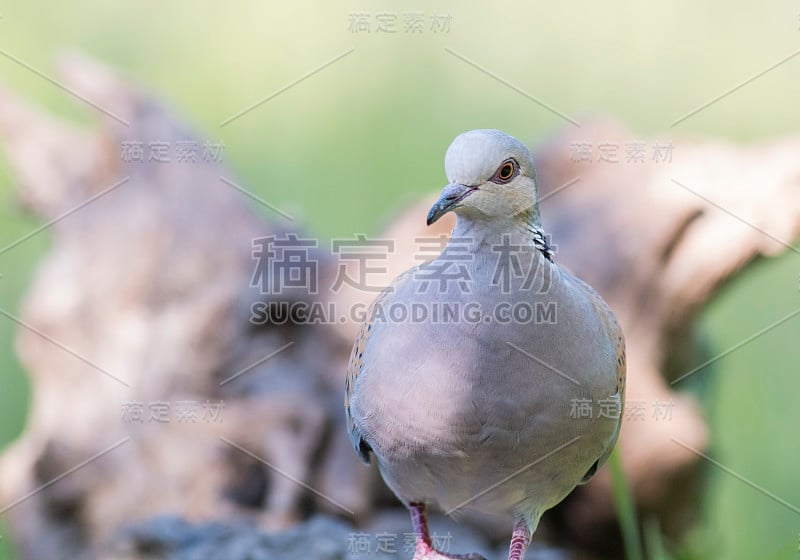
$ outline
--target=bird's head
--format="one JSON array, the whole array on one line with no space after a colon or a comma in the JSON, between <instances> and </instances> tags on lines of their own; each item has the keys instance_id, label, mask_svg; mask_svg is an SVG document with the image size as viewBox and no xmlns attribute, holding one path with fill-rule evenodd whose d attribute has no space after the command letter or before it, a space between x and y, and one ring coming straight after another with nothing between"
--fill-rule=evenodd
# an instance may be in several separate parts
<instances>
[{"instance_id":1,"label":"bird's head","mask_svg":"<svg viewBox=\"0 0 800 560\"><path fill-rule=\"evenodd\" d=\"M485 129L466 132L456 137L448 149L445 158L445 171L449 182L428 214L427 223L432 224L449 211L474 220L494 221L518 218L538 222L537 191L533 158L525 145L515 138L501 131Z\"/></svg>"}]
</instances>

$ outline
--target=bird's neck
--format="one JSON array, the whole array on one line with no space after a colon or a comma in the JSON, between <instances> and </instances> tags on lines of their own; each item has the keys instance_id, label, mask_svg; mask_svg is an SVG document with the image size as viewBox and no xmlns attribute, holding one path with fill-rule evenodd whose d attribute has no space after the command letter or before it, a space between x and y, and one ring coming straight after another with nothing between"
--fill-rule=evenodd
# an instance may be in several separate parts
<instances>
[{"instance_id":1,"label":"bird's neck","mask_svg":"<svg viewBox=\"0 0 800 560\"><path fill-rule=\"evenodd\" d=\"M529 247L538 251L549 261L553 262L553 252L548 242L538 217L538 212L531 211L513 216L504 220L489 220L474 216L458 215L451 237L474 246L475 250L486 249L492 249L502 244L509 244L522 247Z\"/></svg>"}]
</instances>

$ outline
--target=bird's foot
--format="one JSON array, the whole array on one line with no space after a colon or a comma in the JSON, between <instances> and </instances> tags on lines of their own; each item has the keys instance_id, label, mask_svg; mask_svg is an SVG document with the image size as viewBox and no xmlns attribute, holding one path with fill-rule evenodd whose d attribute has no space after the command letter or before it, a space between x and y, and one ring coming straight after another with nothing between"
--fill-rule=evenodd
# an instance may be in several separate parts
<instances>
[{"instance_id":1,"label":"bird's foot","mask_svg":"<svg viewBox=\"0 0 800 560\"><path fill-rule=\"evenodd\" d=\"M478 553L458 554L451 554L437 551L431 546L425 543L419 542L414 555L413 560L486 560L486 558Z\"/></svg>"},{"instance_id":2,"label":"bird's foot","mask_svg":"<svg viewBox=\"0 0 800 560\"><path fill-rule=\"evenodd\" d=\"M481 555L476 553L462 554L453 554L440 552L435 549L429 532L426 509L424 503L420 502L409 503L412 520L417 537L415 552L412 560L487 560Z\"/></svg>"}]
</instances>

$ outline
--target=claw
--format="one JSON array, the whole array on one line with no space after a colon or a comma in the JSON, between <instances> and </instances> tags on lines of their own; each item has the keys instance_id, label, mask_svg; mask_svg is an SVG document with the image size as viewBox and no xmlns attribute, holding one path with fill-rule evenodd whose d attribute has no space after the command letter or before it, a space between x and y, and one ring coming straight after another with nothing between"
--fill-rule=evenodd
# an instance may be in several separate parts
<instances>
[{"instance_id":1,"label":"claw","mask_svg":"<svg viewBox=\"0 0 800 560\"><path fill-rule=\"evenodd\" d=\"M486 560L486 558L478 553L458 554L452 554L436 551L429 534L426 510L424 503L411 503L409 506L415 530L417 534L417 542L414 556L412 560Z\"/></svg>"},{"instance_id":2,"label":"claw","mask_svg":"<svg viewBox=\"0 0 800 560\"><path fill-rule=\"evenodd\" d=\"M412 560L487 560L485 557L478 553L458 554L451 554L440 552L428 547L418 547Z\"/></svg>"}]
</instances>

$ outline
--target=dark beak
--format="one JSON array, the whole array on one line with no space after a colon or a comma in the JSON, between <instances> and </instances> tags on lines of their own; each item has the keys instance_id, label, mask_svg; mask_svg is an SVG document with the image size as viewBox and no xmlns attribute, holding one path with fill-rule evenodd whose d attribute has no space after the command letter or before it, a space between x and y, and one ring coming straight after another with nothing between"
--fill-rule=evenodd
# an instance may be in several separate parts
<instances>
[{"instance_id":1,"label":"dark beak","mask_svg":"<svg viewBox=\"0 0 800 560\"><path fill-rule=\"evenodd\" d=\"M429 211L427 218L427 226L433 224L442 216L454 208L458 203L477 190L477 187L471 187L456 183L452 183L444 187L440 196Z\"/></svg>"}]
</instances>

